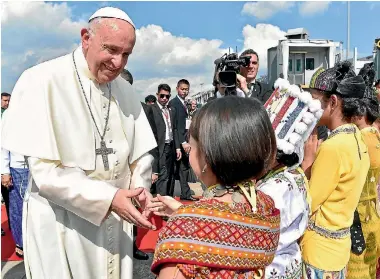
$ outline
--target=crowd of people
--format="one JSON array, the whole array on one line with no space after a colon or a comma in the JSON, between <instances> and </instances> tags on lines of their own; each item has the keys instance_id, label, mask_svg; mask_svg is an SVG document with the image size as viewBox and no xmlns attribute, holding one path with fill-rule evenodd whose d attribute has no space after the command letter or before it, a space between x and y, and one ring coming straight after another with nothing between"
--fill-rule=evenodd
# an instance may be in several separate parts
<instances>
[{"instance_id":1,"label":"crowd of people","mask_svg":"<svg viewBox=\"0 0 380 279\"><path fill-rule=\"evenodd\" d=\"M348 61L338 62L329 69L318 68L304 90L280 77L273 86L256 81L259 65L259 56L252 48L242 52L241 57L249 56L251 63L236 75L238 87L235 95L230 96L221 82L218 70L214 74L215 95L201 108L189 97L190 81L180 78L175 88L177 95L172 98L172 88L167 84L159 84L155 93L141 102L132 89L133 75L125 68L136 41L135 24L125 12L110 6L98 10L91 16L87 27L81 30L81 45L71 53L29 68L21 75L11 94L2 93L2 196L6 206L17 255L24 258L27 278L51 279L58 278L132 278L133 258L147 259L148 255L138 249L133 237L136 226L152 230L157 229L151 218L154 213L168 221L159 233L151 270L160 279L202 278L333 279L353 278L375 279L380 257L380 205L379 201L380 167L380 81L375 82L375 71L368 65L357 75ZM204 191L202 197L193 196L188 182L201 182ZM179 199L174 198L175 180L179 180L181 191Z\"/></svg>"}]
</instances>

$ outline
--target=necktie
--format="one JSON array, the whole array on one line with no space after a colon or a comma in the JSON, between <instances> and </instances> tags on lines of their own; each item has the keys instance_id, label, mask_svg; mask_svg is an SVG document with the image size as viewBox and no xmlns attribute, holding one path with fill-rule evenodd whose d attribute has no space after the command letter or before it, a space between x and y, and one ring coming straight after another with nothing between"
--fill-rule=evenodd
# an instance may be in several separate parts
<instances>
[{"instance_id":1,"label":"necktie","mask_svg":"<svg viewBox=\"0 0 380 279\"><path fill-rule=\"evenodd\" d=\"M167 107L165 106L163 106L162 110L164 114L165 118L165 121L168 128L169 134L169 138L171 141L172 137L172 129L170 119L169 111Z\"/></svg>"}]
</instances>

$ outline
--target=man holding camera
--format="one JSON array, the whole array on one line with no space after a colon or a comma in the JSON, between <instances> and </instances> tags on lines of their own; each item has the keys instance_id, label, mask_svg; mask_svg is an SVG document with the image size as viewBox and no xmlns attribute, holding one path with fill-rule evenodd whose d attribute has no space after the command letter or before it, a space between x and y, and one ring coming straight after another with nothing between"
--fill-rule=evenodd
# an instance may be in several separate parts
<instances>
[{"instance_id":1,"label":"man holding camera","mask_svg":"<svg viewBox=\"0 0 380 279\"><path fill-rule=\"evenodd\" d=\"M268 84L257 81L256 79L259 68L259 58L257 52L251 49L247 49L241 54L239 58L247 56L251 57L250 58L250 64L246 67L240 66L240 74L236 75L239 83L237 91L242 91L248 97L256 98L260 100L264 104L269 98L273 91L271 87Z\"/></svg>"},{"instance_id":2,"label":"man holding camera","mask_svg":"<svg viewBox=\"0 0 380 279\"><path fill-rule=\"evenodd\" d=\"M214 62L216 66L213 84L215 87L215 92L214 97L209 98L208 102L213 100L230 94L242 97L250 97L259 99L264 104L269 98L273 91L269 85L258 81L256 79L259 67L259 58L257 53L251 49L247 49L240 55L237 61L237 54L231 54L229 55L225 54L226 57L219 58ZM230 79L232 79L231 72L236 71L236 83ZM240 65L235 69L235 64ZM229 88L228 93L226 93L226 88ZM234 69L228 69L232 66ZM245 60L249 57L249 61ZM221 76L222 72L224 76Z\"/></svg>"}]
</instances>

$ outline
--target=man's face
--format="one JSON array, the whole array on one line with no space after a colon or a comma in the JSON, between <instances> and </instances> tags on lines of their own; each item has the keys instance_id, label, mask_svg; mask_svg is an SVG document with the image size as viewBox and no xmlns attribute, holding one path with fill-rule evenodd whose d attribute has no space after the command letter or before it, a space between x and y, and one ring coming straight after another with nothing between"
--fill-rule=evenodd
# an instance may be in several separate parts
<instances>
[{"instance_id":1,"label":"man's face","mask_svg":"<svg viewBox=\"0 0 380 279\"><path fill-rule=\"evenodd\" d=\"M191 109L194 110L197 108L197 105L196 101L192 101L191 104Z\"/></svg>"},{"instance_id":2,"label":"man's face","mask_svg":"<svg viewBox=\"0 0 380 279\"><path fill-rule=\"evenodd\" d=\"M188 96L189 92L189 85L182 83L176 88L178 94L183 100Z\"/></svg>"},{"instance_id":3,"label":"man's face","mask_svg":"<svg viewBox=\"0 0 380 279\"><path fill-rule=\"evenodd\" d=\"M134 28L128 22L118 19L101 19L101 22L93 25L95 30L91 31L83 28L81 32L83 50L89 69L97 81L101 84L114 80L123 70L127 63L129 56L132 52L136 39ZM94 32L96 34L91 34L90 32Z\"/></svg>"},{"instance_id":4,"label":"man's face","mask_svg":"<svg viewBox=\"0 0 380 279\"><path fill-rule=\"evenodd\" d=\"M245 56L250 56L250 65L249 63L248 67L240 67L240 74L244 77L250 81L255 80L256 77L258 72L259 66L258 57L254 54L250 54Z\"/></svg>"},{"instance_id":5,"label":"man's face","mask_svg":"<svg viewBox=\"0 0 380 279\"><path fill-rule=\"evenodd\" d=\"M161 89L157 94L157 99L160 104L164 106L166 106L166 105L168 102L171 96L169 92L165 90Z\"/></svg>"},{"instance_id":6,"label":"man's face","mask_svg":"<svg viewBox=\"0 0 380 279\"><path fill-rule=\"evenodd\" d=\"M9 105L10 97L11 96L2 96L1 99L1 106L3 109L7 109Z\"/></svg>"}]
</instances>

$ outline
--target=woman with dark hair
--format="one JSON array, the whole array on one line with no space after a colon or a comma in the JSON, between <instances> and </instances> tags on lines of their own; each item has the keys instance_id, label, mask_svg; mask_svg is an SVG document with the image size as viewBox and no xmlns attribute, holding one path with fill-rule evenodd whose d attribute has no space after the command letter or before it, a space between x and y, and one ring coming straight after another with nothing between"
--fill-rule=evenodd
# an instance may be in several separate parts
<instances>
[{"instance_id":1,"label":"woman with dark hair","mask_svg":"<svg viewBox=\"0 0 380 279\"><path fill-rule=\"evenodd\" d=\"M368 152L370 159L370 166L357 209L359 219L353 221L361 225L363 237L365 243L364 250L359 254L351 252L350 259L347 269L347 278L376 279L376 268L380 254L380 225L379 197L377 191L377 185L380 181L380 133L372 126L375 120L379 118L379 103L372 92L373 79L367 86L369 92L368 97L361 100L363 115L354 118L354 122L360 130L363 138L368 148ZM374 77L374 69L373 74Z\"/></svg>"},{"instance_id":2,"label":"woman with dark hair","mask_svg":"<svg viewBox=\"0 0 380 279\"><path fill-rule=\"evenodd\" d=\"M318 69L312 78L309 86L313 98L321 101L324 112L317 125L325 125L331 132L327 140L318 146L313 136L306 145L305 152L305 158L302 164L303 169L309 171L312 166L309 184L311 200L311 215L307 229L301 241L301 246L303 261L303 277L310 279L329 278L340 279L346 277L346 266L349 260L351 247L350 228L353 223L354 215L366 178L369 167L369 160L368 151L359 130L351 121L354 116L360 115L360 99L364 98L365 84L362 76L356 76L349 62L339 62L335 67L326 70Z\"/></svg>"},{"instance_id":3,"label":"woman with dark hair","mask_svg":"<svg viewBox=\"0 0 380 279\"><path fill-rule=\"evenodd\" d=\"M292 85L286 80L280 78L274 83L275 90L265 105L274 129L277 140L277 156L270 172L258 182L257 189L268 195L274 200L276 207L280 210L281 220L279 245L272 263L265 270L265 279L286 278L302 278L302 257L298 241L304 233L307 227L310 209L310 201L308 193L308 182L302 169L299 167L303 159L304 142L309 138L323 112L320 102L312 99L310 93L302 91L299 87Z\"/></svg>"},{"instance_id":4,"label":"woman with dark hair","mask_svg":"<svg viewBox=\"0 0 380 279\"><path fill-rule=\"evenodd\" d=\"M161 279L202 278L263 278L265 268L272 261L278 244L280 215L271 198L255 188L256 180L269 170L275 157L276 141L267 113L258 100L228 96L208 103L200 109L191 123L190 132L190 163L195 173L207 187L203 199L190 205L183 205L171 198L158 196L149 207L158 215L172 215L160 233L151 270Z\"/></svg>"}]
</instances>

